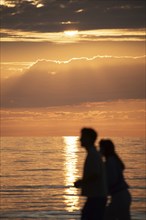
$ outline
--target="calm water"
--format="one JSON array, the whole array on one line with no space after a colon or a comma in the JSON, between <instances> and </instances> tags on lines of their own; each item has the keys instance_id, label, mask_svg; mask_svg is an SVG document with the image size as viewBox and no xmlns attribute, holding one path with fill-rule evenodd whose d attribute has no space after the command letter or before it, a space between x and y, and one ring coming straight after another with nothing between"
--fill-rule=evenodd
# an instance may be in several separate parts
<instances>
[{"instance_id":1,"label":"calm water","mask_svg":"<svg viewBox=\"0 0 146 220\"><path fill-rule=\"evenodd\" d=\"M80 211L85 199L80 197L80 191L72 187L73 182L82 175L82 169L85 156L85 150L80 148L78 141L78 137L39 137L35 138L31 137L15 138L9 137L1 138L1 219L44 219L63 219L74 220L80 218ZM131 187L130 189L133 199L131 211L133 220L146 220L146 201L145 199L146 191L145 152L145 141L141 138L112 138L116 145L117 149L125 163L127 168L125 174L127 180Z\"/></svg>"}]
</instances>

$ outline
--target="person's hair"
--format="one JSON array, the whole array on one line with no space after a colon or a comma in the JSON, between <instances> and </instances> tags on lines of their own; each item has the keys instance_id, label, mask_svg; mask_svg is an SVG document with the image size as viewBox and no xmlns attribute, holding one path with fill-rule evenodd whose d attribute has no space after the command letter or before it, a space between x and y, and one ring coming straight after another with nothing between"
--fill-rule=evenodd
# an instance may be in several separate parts
<instances>
[{"instance_id":1,"label":"person's hair","mask_svg":"<svg viewBox=\"0 0 146 220\"><path fill-rule=\"evenodd\" d=\"M109 139L101 139L99 143L100 150L103 155L107 158L110 156L115 156L115 157L119 162L121 165L122 169L125 169L125 166L123 162L118 155L115 150L115 146L113 142Z\"/></svg>"},{"instance_id":2,"label":"person's hair","mask_svg":"<svg viewBox=\"0 0 146 220\"><path fill-rule=\"evenodd\" d=\"M91 128L82 128L81 133L82 135L88 137L90 140L92 144L93 142L93 145L96 140L98 136L97 132L93 129Z\"/></svg>"}]
</instances>

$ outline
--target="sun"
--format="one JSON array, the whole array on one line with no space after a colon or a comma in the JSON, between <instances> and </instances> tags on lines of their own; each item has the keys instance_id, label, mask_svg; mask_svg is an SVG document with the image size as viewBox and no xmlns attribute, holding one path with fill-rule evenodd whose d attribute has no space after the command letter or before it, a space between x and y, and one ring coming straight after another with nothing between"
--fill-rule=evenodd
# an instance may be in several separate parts
<instances>
[{"instance_id":1,"label":"sun","mask_svg":"<svg viewBox=\"0 0 146 220\"><path fill-rule=\"evenodd\" d=\"M69 31L64 31L64 34L69 37L73 37L77 36L78 32L78 30L67 30Z\"/></svg>"}]
</instances>

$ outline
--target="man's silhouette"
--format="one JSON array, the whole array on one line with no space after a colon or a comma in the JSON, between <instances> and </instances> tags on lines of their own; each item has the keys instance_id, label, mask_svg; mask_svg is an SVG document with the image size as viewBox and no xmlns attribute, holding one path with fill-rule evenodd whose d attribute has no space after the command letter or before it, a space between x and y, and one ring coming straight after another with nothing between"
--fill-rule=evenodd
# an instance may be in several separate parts
<instances>
[{"instance_id":1,"label":"man's silhouette","mask_svg":"<svg viewBox=\"0 0 146 220\"><path fill-rule=\"evenodd\" d=\"M83 128L81 131L81 135L80 140L81 146L85 148L87 152L87 156L85 161L83 173L83 176L81 180L77 180L74 184L76 188L81 188L82 192L82 195L87 197L87 199L84 206L82 210L82 213L81 220L103 220L106 203L107 194L107 190L105 174L104 165L101 157L95 146L95 142L97 138L97 134L96 131L91 128Z\"/></svg>"}]
</instances>

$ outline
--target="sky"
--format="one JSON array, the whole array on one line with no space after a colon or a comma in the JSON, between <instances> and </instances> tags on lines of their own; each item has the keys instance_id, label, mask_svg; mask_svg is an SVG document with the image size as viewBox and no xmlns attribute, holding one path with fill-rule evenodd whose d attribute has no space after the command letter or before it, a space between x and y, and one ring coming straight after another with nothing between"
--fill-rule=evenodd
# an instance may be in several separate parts
<instances>
[{"instance_id":1,"label":"sky","mask_svg":"<svg viewBox=\"0 0 146 220\"><path fill-rule=\"evenodd\" d=\"M100 136L108 137L115 136L145 136L146 103L145 48L146 50L145 37L145 15L146 8L145 1L138 1L128 0L118 1L76 0L1 0L0 4L1 16L1 136L42 136L79 135L81 128L86 126L95 128L98 132Z\"/></svg>"}]
</instances>

